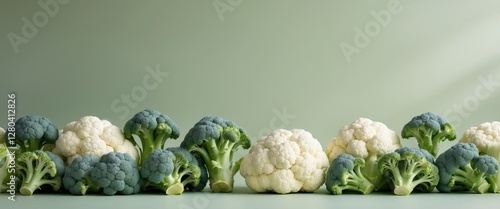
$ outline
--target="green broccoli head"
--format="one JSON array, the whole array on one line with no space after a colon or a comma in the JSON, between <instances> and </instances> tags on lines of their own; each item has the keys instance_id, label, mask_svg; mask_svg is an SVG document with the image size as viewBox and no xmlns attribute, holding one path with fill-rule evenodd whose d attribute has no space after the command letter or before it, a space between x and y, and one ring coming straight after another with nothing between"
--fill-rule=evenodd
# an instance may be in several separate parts
<instances>
[{"instance_id":1,"label":"green broccoli head","mask_svg":"<svg viewBox=\"0 0 500 209\"><path fill-rule=\"evenodd\" d=\"M127 153L111 152L101 156L99 162L94 165L94 168L90 172L90 176L92 181L97 182L99 187L103 188L103 193L107 195L111 195L120 194L128 195L138 193L140 189L140 175L138 170L136 161Z\"/></svg>"},{"instance_id":2,"label":"green broccoli head","mask_svg":"<svg viewBox=\"0 0 500 209\"><path fill-rule=\"evenodd\" d=\"M141 166L143 162L151 152L157 149L164 149L164 146L167 139L177 139L180 134L177 124L166 115L163 114L156 110L151 109L147 109L135 114L134 117L127 121L124 127L124 136L135 145L139 152L139 166ZM134 134L140 138L140 146L133 137Z\"/></svg>"},{"instance_id":3,"label":"green broccoli head","mask_svg":"<svg viewBox=\"0 0 500 209\"><path fill-rule=\"evenodd\" d=\"M437 189L441 192L464 191L473 191L480 194L487 192L490 187L490 184L487 179L497 173L499 168L499 165L497 160L491 156L485 155L480 156L476 145L472 143L457 143L436 158L436 164L439 169L440 180Z\"/></svg>"},{"instance_id":4,"label":"green broccoli head","mask_svg":"<svg viewBox=\"0 0 500 209\"><path fill-rule=\"evenodd\" d=\"M359 192L363 194L369 194L373 191L374 185L363 175L361 170L365 165L365 160L362 158L356 158L351 155L345 153L336 157L332 162L327 172L326 181L325 185L328 191L332 194L339 195L343 193L343 191L348 191Z\"/></svg>"},{"instance_id":5,"label":"green broccoli head","mask_svg":"<svg viewBox=\"0 0 500 209\"><path fill-rule=\"evenodd\" d=\"M225 120L219 117L209 116L203 118L190 129L180 146L188 150L196 156L203 159L206 165L209 176L210 186L214 192L231 192L234 184L234 176L239 170L241 159L233 163L233 156L237 149L241 147L246 150L252 145L247 135L243 129L233 122Z\"/></svg>"},{"instance_id":6,"label":"green broccoli head","mask_svg":"<svg viewBox=\"0 0 500 209\"><path fill-rule=\"evenodd\" d=\"M162 150L160 149L152 152L146 159L140 171L141 177L146 180L145 189L151 187L163 191L168 195L178 195L183 193L185 189L187 190L198 191L202 190L205 186L207 182L207 177L206 170L201 168L199 163L195 157L185 149L177 147L173 147Z\"/></svg>"},{"instance_id":7,"label":"green broccoli head","mask_svg":"<svg viewBox=\"0 0 500 209\"><path fill-rule=\"evenodd\" d=\"M29 116L24 116L18 119L15 124L15 142L20 148L22 152L41 150L46 146L53 146L58 138L59 133L57 128L52 124L50 120L41 116L37 115L27 115Z\"/></svg>"},{"instance_id":8,"label":"green broccoli head","mask_svg":"<svg viewBox=\"0 0 500 209\"><path fill-rule=\"evenodd\" d=\"M449 123L442 117L431 112L427 112L417 116L413 117L403 128L401 134L403 138L407 139L413 137L417 140L419 148L424 149L428 151L435 157L437 156L439 149L439 144L443 141L449 140L451 141L456 139L456 134L453 126Z\"/></svg>"},{"instance_id":9,"label":"green broccoli head","mask_svg":"<svg viewBox=\"0 0 500 209\"><path fill-rule=\"evenodd\" d=\"M50 152L46 151L37 150L33 152L30 151L21 153L17 157L16 165L17 173L20 177L21 183L20 192L24 195L31 195L38 189L42 189L47 186L51 187L53 191L59 191L61 187L61 179L64 174L64 161L58 156Z\"/></svg>"},{"instance_id":10,"label":"green broccoli head","mask_svg":"<svg viewBox=\"0 0 500 209\"><path fill-rule=\"evenodd\" d=\"M390 187L393 189L394 194L399 195L409 195L412 191L423 192L432 192L438 183L439 181L439 173L438 168L434 163L434 158L429 152L423 149L405 147L394 150L394 152L383 155L380 159L378 163L379 172L386 177Z\"/></svg>"},{"instance_id":11,"label":"green broccoli head","mask_svg":"<svg viewBox=\"0 0 500 209\"><path fill-rule=\"evenodd\" d=\"M85 195L88 191L96 193L101 191L101 187L94 181L90 178L90 174L95 165L99 162L99 157L91 155L85 156L80 156L74 159L71 164L66 167L64 175L62 181L64 188L74 195Z\"/></svg>"}]
</instances>

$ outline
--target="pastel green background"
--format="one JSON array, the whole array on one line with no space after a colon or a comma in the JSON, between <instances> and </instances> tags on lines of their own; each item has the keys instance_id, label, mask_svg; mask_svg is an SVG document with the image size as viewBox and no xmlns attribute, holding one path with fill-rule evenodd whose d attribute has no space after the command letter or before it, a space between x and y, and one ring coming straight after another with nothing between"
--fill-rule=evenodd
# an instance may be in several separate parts
<instances>
[{"instance_id":1,"label":"pastel green background","mask_svg":"<svg viewBox=\"0 0 500 209\"><path fill-rule=\"evenodd\" d=\"M23 37L24 17L33 23L33 17L44 12L38 1L26 1L0 0L0 109L1 127L6 127L7 92L17 93L17 116L39 114L49 118L61 129L69 122L86 115L94 115L110 121L121 128L134 113L147 108L154 108L168 115L181 127L181 139L192 125L205 115L216 115L232 120L245 128L254 140L276 128L300 128L310 131L325 147L340 128L360 117L365 117L382 122L399 134L403 125L416 115L430 111L446 116L455 125L459 138L468 127L499 119L498 106L500 99L500 1L409 0L393 1L363 1L235 0L95 1L70 1L65 4L58 4L58 9L37 32L26 44L19 44L17 54L9 39L9 32ZM366 34L366 26L372 31L368 41L347 59L339 46L343 43L356 47L357 27ZM371 14L397 9L383 25ZM131 103L123 103L122 96L133 94ZM220 17L214 3L227 9ZM163 76L152 76L148 68L159 70ZM405 146L417 146L413 140L401 140ZM172 146L180 144L178 140L167 142ZM445 149L455 142L447 142L440 150ZM237 184L244 185L244 181L238 175Z\"/></svg>"}]
</instances>

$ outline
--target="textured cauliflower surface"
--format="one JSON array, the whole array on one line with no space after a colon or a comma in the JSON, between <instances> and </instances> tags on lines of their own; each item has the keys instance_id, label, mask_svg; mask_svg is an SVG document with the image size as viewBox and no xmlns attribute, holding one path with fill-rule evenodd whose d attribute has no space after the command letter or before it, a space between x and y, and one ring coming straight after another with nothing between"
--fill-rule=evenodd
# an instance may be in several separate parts
<instances>
[{"instance_id":1,"label":"textured cauliflower surface","mask_svg":"<svg viewBox=\"0 0 500 209\"><path fill-rule=\"evenodd\" d=\"M94 155L99 157L110 152L115 152L128 153L132 158L137 159L137 152L132 143L124 138L124 134L119 127L112 125L109 121L100 119L93 116L85 116L79 120L68 123L61 132L54 148L53 152L66 159L66 163L70 164L73 160L79 156Z\"/></svg>"},{"instance_id":2,"label":"textured cauliflower surface","mask_svg":"<svg viewBox=\"0 0 500 209\"><path fill-rule=\"evenodd\" d=\"M336 137L331 140L327 147L326 152L331 163L338 155L344 153L349 154L355 157L366 158L370 156L380 156L392 152L401 146L399 136L392 130L388 128L385 124L365 118L360 118L340 129Z\"/></svg>"},{"instance_id":3,"label":"textured cauliflower surface","mask_svg":"<svg viewBox=\"0 0 500 209\"><path fill-rule=\"evenodd\" d=\"M256 192L274 192L278 193L305 192L312 192L316 190L324 183L325 177L325 172L329 165L328 159L326 155L323 151L320 143L307 131L300 129L289 130L279 129L266 136L261 138L253 145L241 163L240 172L245 179L247 186Z\"/></svg>"},{"instance_id":4,"label":"textured cauliflower surface","mask_svg":"<svg viewBox=\"0 0 500 209\"><path fill-rule=\"evenodd\" d=\"M492 121L494 122L489 122L483 123L476 127L472 127L465 131L464 135L460 140L460 142L467 142L475 144L480 152L483 153L487 151L488 147L492 144L496 143L500 143L500 122L496 121Z\"/></svg>"}]
</instances>

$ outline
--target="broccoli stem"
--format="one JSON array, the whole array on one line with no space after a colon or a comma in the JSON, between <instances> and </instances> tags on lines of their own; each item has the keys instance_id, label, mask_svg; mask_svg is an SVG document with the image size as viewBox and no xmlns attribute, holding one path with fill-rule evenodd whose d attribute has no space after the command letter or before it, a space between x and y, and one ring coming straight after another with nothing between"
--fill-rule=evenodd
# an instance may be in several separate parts
<instances>
[{"instance_id":1,"label":"broccoli stem","mask_svg":"<svg viewBox=\"0 0 500 209\"><path fill-rule=\"evenodd\" d=\"M32 152L36 150L41 150L43 145L43 144L40 143L41 139L33 139L29 140L26 140L25 143L25 147L24 145L25 150L24 150L25 152L30 151Z\"/></svg>"},{"instance_id":2,"label":"broccoli stem","mask_svg":"<svg viewBox=\"0 0 500 209\"><path fill-rule=\"evenodd\" d=\"M184 184L183 184L179 182L180 183L176 183L167 188L166 193L168 195L179 195L183 193L184 189Z\"/></svg>"},{"instance_id":3,"label":"broccoli stem","mask_svg":"<svg viewBox=\"0 0 500 209\"><path fill-rule=\"evenodd\" d=\"M138 165L140 166L153 151L157 149L163 149L168 135L170 134L169 132L162 129L159 132L158 130L155 134L155 129L151 130L144 128L140 130L139 131L138 135L141 141L141 143L142 149L138 150L140 151L140 160ZM161 128L163 127L158 127Z\"/></svg>"},{"instance_id":4,"label":"broccoli stem","mask_svg":"<svg viewBox=\"0 0 500 209\"><path fill-rule=\"evenodd\" d=\"M60 187L60 180L56 179L58 178L50 179L42 179L36 180L36 178L34 178L33 181L30 182L25 184L25 182L24 181L20 189L21 194L25 195L30 196L34 193L34 191L38 189L43 185L49 185L56 190Z\"/></svg>"},{"instance_id":5,"label":"broccoli stem","mask_svg":"<svg viewBox=\"0 0 500 209\"><path fill-rule=\"evenodd\" d=\"M33 162L34 159L32 158L28 158L30 159L24 159L24 162L18 164L18 170L20 170L21 175L23 183L26 182L31 182L34 173L33 170L34 170L33 166L35 162ZM25 165L27 166L24 166Z\"/></svg>"},{"instance_id":6,"label":"broccoli stem","mask_svg":"<svg viewBox=\"0 0 500 209\"><path fill-rule=\"evenodd\" d=\"M461 188L464 186L469 189L478 193L482 194L486 192L490 186L490 184L486 181L485 174L481 172L475 172L473 168L472 168L470 164L466 164L468 165L461 167L457 169L454 175L455 183L456 187Z\"/></svg>"},{"instance_id":7,"label":"broccoli stem","mask_svg":"<svg viewBox=\"0 0 500 209\"><path fill-rule=\"evenodd\" d=\"M226 192L232 192L234 181L234 173L235 173L233 169L239 169L239 163L235 166L232 165L232 161L231 157L235 143L229 142L223 139L222 146L216 146L219 148L218 152L218 156L213 160L214 158L211 159L207 165L213 164L217 164L219 166L210 166L213 168L208 168L209 174L209 182L210 180L212 190L215 192L225 193Z\"/></svg>"},{"instance_id":8,"label":"broccoli stem","mask_svg":"<svg viewBox=\"0 0 500 209\"><path fill-rule=\"evenodd\" d=\"M437 154L437 152L433 152L433 149L437 146L434 146L433 139L433 130L424 126L423 127L416 129L419 131L414 136L417 140L419 148L424 149L428 151L434 156L438 155Z\"/></svg>"},{"instance_id":9,"label":"broccoli stem","mask_svg":"<svg viewBox=\"0 0 500 209\"><path fill-rule=\"evenodd\" d=\"M48 175L52 177L56 174L52 175L50 171L46 166L46 164L41 163L37 163L35 170L33 167L34 161L33 163L34 158L30 158L29 161L25 162L27 166L26 168L22 166L21 169L24 169L26 175L24 176L20 190L21 194L26 195L32 195L36 189L40 188L40 186L47 184L55 188L59 185L60 187L60 182L56 179L44 179L45 176Z\"/></svg>"},{"instance_id":10,"label":"broccoli stem","mask_svg":"<svg viewBox=\"0 0 500 209\"><path fill-rule=\"evenodd\" d=\"M358 166L353 170L348 172L347 174L348 176L346 184L338 187L344 190L346 189L352 191L357 191L363 194L369 194L373 191L374 187L374 185L366 178L362 176L360 167Z\"/></svg>"},{"instance_id":11,"label":"broccoli stem","mask_svg":"<svg viewBox=\"0 0 500 209\"><path fill-rule=\"evenodd\" d=\"M163 180L163 181L158 184L153 183L149 182L143 185L143 189L146 189L152 187L158 189L162 191L165 191L165 194L170 195L178 195L183 193L184 189L184 185L180 180L180 178L177 178L172 175L167 175Z\"/></svg>"},{"instance_id":12,"label":"broccoli stem","mask_svg":"<svg viewBox=\"0 0 500 209\"><path fill-rule=\"evenodd\" d=\"M228 192L232 192L234 181L234 174L238 172L239 168L239 161L233 164L232 159L232 154L234 151L233 149L236 143L227 140L223 140L209 139L199 147L197 146L192 147L190 150L191 151L202 157L207 167L209 175L210 186L213 192L218 192L223 193Z\"/></svg>"},{"instance_id":13,"label":"broccoli stem","mask_svg":"<svg viewBox=\"0 0 500 209\"><path fill-rule=\"evenodd\" d=\"M398 161L396 160L391 160L387 162L389 164L384 167L389 170L390 170L391 180L394 186L394 191L393 189L394 194L404 196L408 195L412 192L414 187L419 184L414 184L413 179L416 175L418 175L417 171L413 172L414 168L414 165L408 162L405 163L406 167L400 171L400 167L398 165Z\"/></svg>"},{"instance_id":14,"label":"broccoli stem","mask_svg":"<svg viewBox=\"0 0 500 209\"><path fill-rule=\"evenodd\" d=\"M88 192L97 193L102 189L97 182L93 181L90 177L91 176L86 176L81 180L83 180L82 185L82 192L81 190L82 195L84 195Z\"/></svg>"},{"instance_id":15,"label":"broccoli stem","mask_svg":"<svg viewBox=\"0 0 500 209\"><path fill-rule=\"evenodd\" d=\"M487 177L487 180L490 185L489 192L496 193L500 193L500 171L498 171L495 175ZM492 143L494 144L490 144L487 149L485 154L486 154L494 158L498 161L500 162L500 143Z\"/></svg>"},{"instance_id":16,"label":"broccoli stem","mask_svg":"<svg viewBox=\"0 0 500 209\"><path fill-rule=\"evenodd\" d=\"M139 130L138 135L140 139L141 143L141 148L139 149L140 155L140 159L138 162L138 166L142 165L151 152L154 150L154 145L153 141L154 137L154 130L150 130L142 128L142 129Z\"/></svg>"},{"instance_id":17,"label":"broccoli stem","mask_svg":"<svg viewBox=\"0 0 500 209\"><path fill-rule=\"evenodd\" d=\"M404 196L409 195L418 185L429 182L432 182L432 177L427 177L427 175L422 175L420 179L415 179L415 177L419 176L425 170L423 169L418 169L413 172L404 173L401 177L401 184L397 185L395 185L394 194Z\"/></svg>"}]
</instances>

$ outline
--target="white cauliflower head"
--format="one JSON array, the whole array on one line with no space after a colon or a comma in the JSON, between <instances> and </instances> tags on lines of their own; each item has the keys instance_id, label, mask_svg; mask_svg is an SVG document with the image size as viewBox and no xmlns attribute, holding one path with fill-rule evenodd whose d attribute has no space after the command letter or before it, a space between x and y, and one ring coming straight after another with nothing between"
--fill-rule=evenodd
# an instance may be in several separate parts
<instances>
[{"instance_id":1,"label":"white cauliflower head","mask_svg":"<svg viewBox=\"0 0 500 209\"><path fill-rule=\"evenodd\" d=\"M326 152L331 163L338 155L344 153L349 154L355 157L366 158L383 155L392 152L401 146L399 136L392 130L388 128L385 124L365 118L359 118L349 125L347 125L340 129L336 137L331 140L327 147Z\"/></svg>"},{"instance_id":2,"label":"white cauliflower head","mask_svg":"<svg viewBox=\"0 0 500 209\"><path fill-rule=\"evenodd\" d=\"M320 143L307 131L300 129L287 130L279 129L274 131L267 136L260 138L250 149L248 155L246 155L241 163L240 173L245 179L247 186L256 192L267 192L269 191L278 193L305 192L312 192L318 189L325 182L325 173L329 165L328 159L322 148Z\"/></svg>"},{"instance_id":3,"label":"white cauliflower head","mask_svg":"<svg viewBox=\"0 0 500 209\"><path fill-rule=\"evenodd\" d=\"M128 153L135 159L137 158L138 154L133 144L125 138L123 133L119 127L112 125L109 121L100 119L94 116L85 116L79 120L68 123L60 133L54 149L52 151L66 160L66 164L70 164L73 160L79 156L94 155L99 157L110 152L117 152Z\"/></svg>"},{"instance_id":4,"label":"white cauliflower head","mask_svg":"<svg viewBox=\"0 0 500 209\"><path fill-rule=\"evenodd\" d=\"M486 153L489 148L494 147L491 145L500 146L500 122L496 121L492 121L494 122L489 122L483 123L476 127L471 127L467 130L466 130L464 134L460 140L460 142L468 143L472 143L476 145L480 153Z\"/></svg>"}]
</instances>

